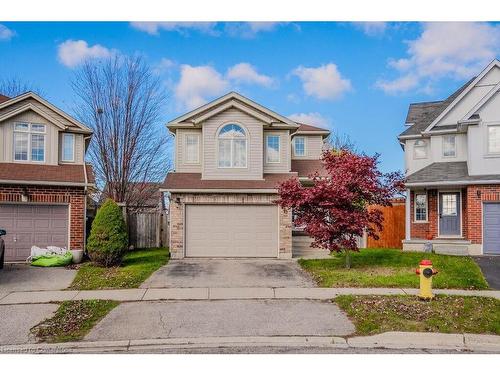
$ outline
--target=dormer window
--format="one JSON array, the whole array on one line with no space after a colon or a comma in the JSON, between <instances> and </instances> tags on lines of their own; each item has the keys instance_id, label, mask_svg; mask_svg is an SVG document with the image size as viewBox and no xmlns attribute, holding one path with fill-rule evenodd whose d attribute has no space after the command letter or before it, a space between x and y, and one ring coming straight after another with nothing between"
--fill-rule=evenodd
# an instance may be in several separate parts
<instances>
[{"instance_id":1,"label":"dormer window","mask_svg":"<svg viewBox=\"0 0 500 375\"><path fill-rule=\"evenodd\" d=\"M425 140L416 140L414 144L414 159L422 159L427 158L427 141Z\"/></svg>"},{"instance_id":2,"label":"dormer window","mask_svg":"<svg viewBox=\"0 0 500 375\"><path fill-rule=\"evenodd\" d=\"M22 161L45 162L45 125L41 124L34 124L22 122L22 123L14 123L14 134L13 138L14 148L14 161Z\"/></svg>"},{"instance_id":3,"label":"dormer window","mask_svg":"<svg viewBox=\"0 0 500 375\"><path fill-rule=\"evenodd\" d=\"M218 134L218 168L246 168L247 164L247 136L244 129L240 125L234 124L228 124L221 128Z\"/></svg>"}]
</instances>

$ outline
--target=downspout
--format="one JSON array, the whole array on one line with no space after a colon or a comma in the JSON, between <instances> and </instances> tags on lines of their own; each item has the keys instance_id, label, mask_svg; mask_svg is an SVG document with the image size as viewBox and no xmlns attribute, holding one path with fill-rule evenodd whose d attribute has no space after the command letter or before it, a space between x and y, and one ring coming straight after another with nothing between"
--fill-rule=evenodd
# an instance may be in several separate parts
<instances>
[{"instance_id":1,"label":"downspout","mask_svg":"<svg viewBox=\"0 0 500 375\"><path fill-rule=\"evenodd\" d=\"M411 237L411 193L410 189L406 190L405 211L405 239L410 241Z\"/></svg>"},{"instance_id":2,"label":"downspout","mask_svg":"<svg viewBox=\"0 0 500 375\"><path fill-rule=\"evenodd\" d=\"M83 159L84 179L85 183L84 190L85 195L84 196L84 203L83 208L84 206L83 219L84 224L83 241L83 252L86 253L86 245L87 237L86 233L87 219L87 205L88 181L87 170L85 160L85 151L86 153L85 144L87 139L90 140L91 138L91 134L90 136L84 137L83 144L84 142L84 154Z\"/></svg>"}]
</instances>

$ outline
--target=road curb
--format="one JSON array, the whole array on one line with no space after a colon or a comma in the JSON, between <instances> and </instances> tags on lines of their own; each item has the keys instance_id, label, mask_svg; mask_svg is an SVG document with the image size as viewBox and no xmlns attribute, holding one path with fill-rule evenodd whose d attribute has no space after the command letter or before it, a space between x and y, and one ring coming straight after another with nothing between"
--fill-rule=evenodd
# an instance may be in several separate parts
<instances>
[{"instance_id":1,"label":"road curb","mask_svg":"<svg viewBox=\"0 0 500 375\"><path fill-rule=\"evenodd\" d=\"M54 344L29 344L0 346L0 353L55 353L116 352L129 352L166 349L173 350L215 348L242 347L277 347L349 349L382 349L405 350L417 349L424 350L453 350L463 352L489 352L500 353L500 336L490 335L454 334L403 332L388 332L371 336L360 336L347 338L331 336L259 336L225 337L174 338L158 339L146 339L107 341L85 341Z\"/></svg>"}]
</instances>

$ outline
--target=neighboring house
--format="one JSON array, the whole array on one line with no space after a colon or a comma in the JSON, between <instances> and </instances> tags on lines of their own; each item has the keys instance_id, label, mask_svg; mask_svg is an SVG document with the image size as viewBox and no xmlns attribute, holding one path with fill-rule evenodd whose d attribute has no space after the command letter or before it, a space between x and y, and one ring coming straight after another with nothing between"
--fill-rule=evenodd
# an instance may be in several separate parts
<instances>
[{"instance_id":1,"label":"neighboring house","mask_svg":"<svg viewBox=\"0 0 500 375\"><path fill-rule=\"evenodd\" d=\"M8 230L5 237L6 261L24 261L30 254L31 245L43 247L51 245L75 249L85 249L85 218L87 189L94 186L94 179L91 167L85 164L84 158L92 133L89 128L34 93L29 92L13 98L0 96L0 227Z\"/></svg>"},{"instance_id":2,"label":"neighboring house","mask_svg":"<svg viewBox=\"0 0 500 375\"><path fill-rule=\"evenodd\" d=\"M436 250L456 254L500 254L500 61L494 60L476 77L472 79L445 100L441 101L410 104L406 122L407 129L398 137L405 152L407 197L406 208L406 238L402 247L407 250L422 250L425 242L431 238Z\"/></svg>"},{"instance_id":3,"label":"neighboring house","mask_svg":"<svg viewBox=\"0 0 500 375\"><path fill-rule=\"evenodd\" d=\"M292 215L276 205L278 183L296 176L306 183L308 175L322 168L320 159L324 138L330 134L328 130L297 123L262 106L236 93L232 92L220 98L171 121L167 126L175 137L175 172L168 173L162 190L170 193L170 251L172 258L195 257L257 257L290 258L292 254Z\"/></svg>"},{"instance_id":4,"label":"neighboring house","mask_svg":"<svg viewBox=\"0 0 500 375\"><path fill-rule=\"evenodd\" d=\"M126 206L129 211L140 212L146 212L165 211L165 203L160 188L163 184L152 182L128 182L126 189ZM110 192L109 186L107 183L103 190L100 200L101 204L108 198L113 198L113 192ZM122 201L117 203L123 203Z\"/></svg>"}]
</instances>

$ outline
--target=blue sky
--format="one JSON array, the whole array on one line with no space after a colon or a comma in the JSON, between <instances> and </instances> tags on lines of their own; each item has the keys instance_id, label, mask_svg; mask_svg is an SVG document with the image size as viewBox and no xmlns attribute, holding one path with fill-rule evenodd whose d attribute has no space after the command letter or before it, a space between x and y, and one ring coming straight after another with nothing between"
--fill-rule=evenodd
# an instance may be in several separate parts
<instances>
[{"instance_id":1,"label":"blue sky","mask_svg":"<svg viewBox=\"0 0 500 375\"><path fill-rule=\"evenodd\" d=\"M296 23L110 23L54 23L0 22L0 78L19 77L41 88L48 99L70 113L76 99L71 90L70 81L81 62L87 58L100 58L115 54L141 54L160 76L168 91L169 101L164 110L165 122L204 102L211 100L231 90L235 90L283 115L348 134L361 150L369 154L380 153L383 171L403 169L403 154L396 137L404 128L404 122L409 102L443 99L494 59L500 43L499 25L491 23L339 23L330 22Z\"/></svg>"}]
</instances>

